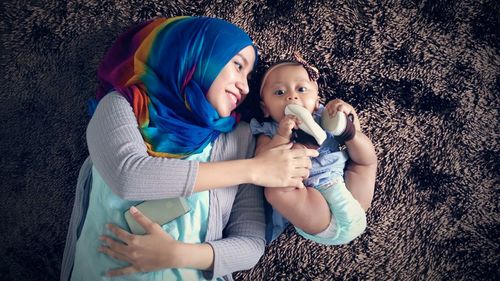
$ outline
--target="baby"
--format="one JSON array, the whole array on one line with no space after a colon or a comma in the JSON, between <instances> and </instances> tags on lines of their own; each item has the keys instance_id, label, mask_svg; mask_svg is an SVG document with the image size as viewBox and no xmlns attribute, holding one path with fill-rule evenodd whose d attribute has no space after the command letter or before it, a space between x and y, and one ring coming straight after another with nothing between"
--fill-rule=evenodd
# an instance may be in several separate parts
<instances>
[{"instance_id":1,"label":"baby","mask_svg":"<svg viewBox=\"0 0 500 281\"><path fill-rule=\"evenodd\" d=\"M269 68L263 77L260 90L262 110L267 121L259 122L255 119L250 122L253 134L258 135L257 150L265 150L294 141L294 147L303 146L316 147L321 155L312 159L312 167L309 178L304 180L305 188L265 188L265 197L272 207L267 209L267 242L274 240L285 228L289 222L293 224L301 236L322 244L335 245L348 243L361 234L366 226L365 210L369 207L373 194L377 161L374 148L370 140L361 132L358 117L352 106L338 99L330 101L324 106L320 104L317 80L319 76L318 70L307 63L296 53L295 60L278 63ZM299 128L303 129L315 138L299 137L303 134ZM322 124L323 131L317 125ZM349 163L346 168L346 162L350 159Z\"/></svg>"}]
</instances>

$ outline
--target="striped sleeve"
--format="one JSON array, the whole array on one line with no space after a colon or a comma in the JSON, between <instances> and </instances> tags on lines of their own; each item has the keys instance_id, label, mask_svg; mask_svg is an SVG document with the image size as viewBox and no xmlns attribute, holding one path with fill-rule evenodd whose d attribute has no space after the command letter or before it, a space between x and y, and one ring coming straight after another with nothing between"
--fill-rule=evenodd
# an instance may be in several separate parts
<instances>
[{"instance_id":1,"label":"striped sleeve","mask_svg":"<svg viewBox=\"0 0 500 281\"><path fill-rule=\"evenodd\" d=\"M204 273L206 278L211 279L230 274L234 272L249 269L256 265L259 260L264 253L265 245L265 219L263 205L263 198L262 189L251 185L239 186L239 189L228 224L224 230L224 239L208 242L212 247L214 251L214 262L213 271Z\"/></svg>"},{"instance_id":2,"label":"striped sleeve","mask_svg":"<svg viewBox=\"0 0 500 281\"><path fill-rule=\"evenodd\" d=\"M204 271L204 276L209 279L225 276L231 280L231 273L238 271L249 269L256 265L263 254L265 249L265 221L263 188L250 184L239 185L231 211L228 222L223 231L223 239L208 242L212 247L214 251L214 263L212 272ZM225 145L226 150L229 146L236 145L238 150L238 158L248 158L253 156L255 145L255 139L250 135L250 131L247 124L240 124L235 135L236 137L229 140Z\"/></svg>"},{"instance_id":3,"label":"striped sleeve","mask_svg":"<svg viewBox=\"0 0 500 281\"><path fill-rule=\"evenodd\" d=\"M189 196L193 191L195 181L199 166L199 162L149 156L138 126L136 119L131 107L126 99L115 92L107 95L100 101L87 129L87 140L89 153L93 163L107 184L117 195L126 200L151 200L156 199Z\"/></svg>"}]
</instances>

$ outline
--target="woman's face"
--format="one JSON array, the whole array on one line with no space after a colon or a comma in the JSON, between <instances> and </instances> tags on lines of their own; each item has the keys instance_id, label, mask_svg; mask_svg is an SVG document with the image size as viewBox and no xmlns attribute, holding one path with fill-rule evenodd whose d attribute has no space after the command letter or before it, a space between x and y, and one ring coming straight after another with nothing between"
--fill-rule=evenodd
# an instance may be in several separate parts
<instances>
[{"instance_id":1,"label":"woman's face","mask_svg":"<svg viewBox=\"0 0 500 281\"><path fill-rule=\"evenodd\" d=\"M206 96L208 101L212 104L220 116L221 117L228 117L234 109L242 103L249 92L248 79L248 74L252 71L255 60L255 52L253 46L247 46L231 59L224 67L218 75L210 87Z\"/></svg>"}]
</instances>

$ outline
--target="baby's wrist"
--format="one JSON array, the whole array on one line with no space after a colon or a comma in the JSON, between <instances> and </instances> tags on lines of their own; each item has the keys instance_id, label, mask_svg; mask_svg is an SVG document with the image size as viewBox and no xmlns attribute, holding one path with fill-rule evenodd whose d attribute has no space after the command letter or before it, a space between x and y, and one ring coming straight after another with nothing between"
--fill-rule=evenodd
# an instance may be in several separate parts
<instances>
[{"instance_id":1,"label":"baby's wrist","mask_svg":"<svg viewBox=\"0 0 500 281\"><path fill-rule=\"evenodd\" d=\"M276 139L285 143L288 143L289 142L291 138L291 134L286 134L284 135L279 132L272 138L275 139Z\"/></svg>"}]
</instances>

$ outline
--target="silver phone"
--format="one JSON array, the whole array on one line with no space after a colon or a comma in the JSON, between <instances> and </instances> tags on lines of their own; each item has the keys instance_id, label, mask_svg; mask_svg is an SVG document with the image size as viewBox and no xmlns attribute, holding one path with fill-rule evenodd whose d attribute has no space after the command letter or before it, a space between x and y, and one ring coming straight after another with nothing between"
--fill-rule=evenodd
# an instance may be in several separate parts
<instances>
[{"instance_id":1,"label":"silver phone","mask_svg":"<svg viewBox=\"0 0 500 281\"><path fill-rule=\"evenodd\" d=\"M137 205L136 204L136 208L142 212L143 214L154 222L160 224L158 225L163 225L185 214L191 210L186 199L182 197L178 198L171 198L145 201ZM139 225L131 215L129 210L127 210L124 215L130 229L131 233L140 235L145 234L145 230Z\"/></svg>"}]
</instances>

